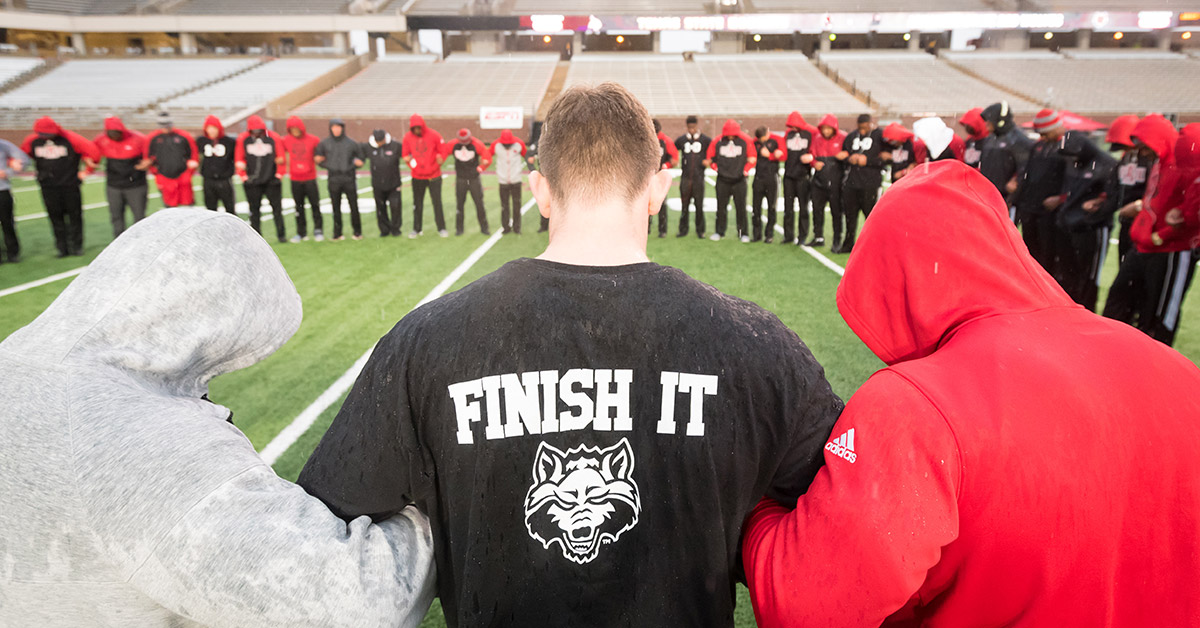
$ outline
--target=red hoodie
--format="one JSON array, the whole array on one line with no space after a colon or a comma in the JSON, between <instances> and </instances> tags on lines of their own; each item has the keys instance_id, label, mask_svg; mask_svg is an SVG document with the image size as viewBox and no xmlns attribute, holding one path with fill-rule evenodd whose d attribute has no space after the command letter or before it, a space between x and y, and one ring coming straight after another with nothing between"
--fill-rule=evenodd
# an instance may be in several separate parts
<instances>
[{"instance_id":1,"label":"red hoodie","mask_svg":"<svg viewBox=\"0 0 1200 628\"><path fill-rule=\"evenodd\" d=\"M887 141L894 144L898 147L902 147L905 142L912 141L913 153L908 159L904 160L906 166L914 166L918 164L925 163L928 159L928 150L924 142L916 137L913 132L898 123L894 122L883 129L882 134L883 138Z\"/></svg>"},{"instance_id":2,"label":"red hoodie","mask_svg":"<svg viewBox=\"0 0 1200 628\"><path fill-rule=\"evenodd\" d=\"M818 125L818 130L814 132L811 150L812 154L817 158L828 157L835 157L842 149L842 145L847 134L838 129L838 121L836 116L832 114L826 114L820 121ZM819 128L825 126L831 127L834 131L831 137L827 139L820 133Z\"/></svg>"},{"instance_id":3,"label":"red hoodie","mask_svg":"<svg viewBox=\"0 0 1200 628\"><path fill-rule=\"evenodd\" d=\"M973 108L964 113L957 121L966 128L968 132L968 139L978 141L987 137L988 132L986 123L982 116L983 108Z\"/></svg>"},{"instance_id":4,"label":"red hoodie","mask_svg":"<svg viewBox=\"0 0 1200 628\"><path fill-rule=\"evenodd\" d=\"M102 157L99 149L93 142L74 132L63 129L51 116L44 116L35 121L32 133L25 138L20 149L31 157L39 170L38 182L45 182L55 178L55 184L62 185L63 183L57 180L77 177L76 172L70 172L68 178L66 175L50 177L43 176L43 169L51 169L47 163L59 168L59 155L48 155L44 157L35 153L46 144L61 145L54 137L61 138L62 143L69 145L69 149L79 155L85 166L84 172L87 176L93 173L96 165ZM51 154L59 152L43 148ZM78 184L78 179L74 178L74 184Z\"/></svg>"},{"instance_id":5,"label":"red hoodie","mask_svg":"<svg viewBox=\"0 0 1200 628\"><path fill-rule=\"evenodd\" d=\"M298 116L290 116L286 122L287 133L282 137L281 144L288 163L288 169L291 180L301 182L314 180L317 176L317 170L314 158L316 148L320 141L316 136L307 133L306 126ZM291 135L291 129L298 129L302 135L298 138Z\"/></svg>"},{"instance_id":6,"label":"red hoodie","mask_svg":"<svg viewBox=\"0 0 1200 628\"><path fill-rule=\"evenodd\" d=\"M851 328L888 367L874 374L849 401L825 449L825 465L793 511L765 500L748 519L743 540L746 575L760 626L1097 627L1194 627L1200 617L1200 490L1200 394L1200 371L1182 355L1124 324L1105 319L1075 305L1028 253L996 188L973 169L953 161L940 161L915 171L885 192L864 226L838 291L838 308Z\"/></svg>"},{"instance_id":7,"label":"red hoodie","mask_svg":"<svg viewBox=\"0 0 1200 628\"><path fill-rule=\"evenodd\" d=\"M1136 115L1123 115L1116 118L1111 124L1106 135L1106 141L1110 143L1118 144L1129 147L1133 146L1134 142L1131 137L1131 133L1140 120Z\"/></svg>"},{"instance_id":8,"label":"red hoodie","mask_svg":"<svg viewBox=\"0 0 1200 628\"><path fill-rule=\"evenodd\" d=\"M282 138L274 132L267 129L264 121L260 116L254 115L247 118L247 130L237 136L235 152L235 165L238 175L243 181L258 184L269 182L271 177L269 173L273 172L276 179L283 177L282 157L278 154L282 144ZM252 132L257 130L266 131L260 141L252 137ZM247 148L248 144L256 145L248 156Z\"/></svg>"},{"instance_id":9,"label":"red hoodie","mask_svg":"<svg viewBox=\"0 0 1200 628\"><path fill-rule=\"evenodd\" d=\"M678 162L679 154L678 149L674 146L674 141L663 132L659 130L657 137L660 143L660 148L663 152L660 169L667 169L672 167Z\"/></svg>"},{"instance_id":10,"label":"red hoodie","mask_svg":"<svg viewBox=\"0 0 1200 628\"><path fill-rule=\"evenodd\" d=\"M1192 123L1183 128L1174 147L1173 154L1174 165L1157 178L1157 193L1152 193L1147 185L1147 197L1143 202L1143 209L1134 220L1130 229L1130 237L1141 253L1166 253L1190 250L1200 245L1200 124ZM1168 212L1174 209L1180 209L1182 224L1172 225L1167 222ZM1149 132L1144 128L1139 128L1142 136ZM1156 179L1152 171L1151 180Z\"/></svg>"},{"instance_id":11,"label":"red hoodie","mask_svg":"<svg viewBox=\"0 0 1200 628\"><path fill-rule=\"evenodd\" d=\"M442 138L438 133L427 126L421 115L413 114L410 119L410 128L419 127L423 129L421 137L410 131L404 135L402 142L402 157L408 159L413 178L423 180L433 179L441 176L442 150Z\"/></svg>"},{"instance_id":12,"label":"red hoodie","mask_svg":"<svg viewBox=\"0 0 1200 628\"><path fill-rule=\"evenodd\" d=\"M110 116L104 120L104 128L106 132L98 134L93 141L104 158L119 160L141 160L145 150L146 137L140 133L127 129L120 118L116 116ZM107 131L120 131L123 139L114 141L108 136Z\"/></svg>"},{"instance_id":13,"label":"red hoodie","mask_svg":"<svg viewBox=\"0 0 1200 628\"><path fill-rule=\"evenodd\" d=\"M753 168L757 160L754 148L754 139L742 132L739 123L729 118L724 124L721 135L709 145L706 155L706 159L711 161L711 168L723 176L732 177L737 172L730 172L727 168L734 168L736 163L741 163L740 171L743 176ZM724 153L718 156L718 149L722 146L729 146ZM740 148L741 152L735 155L734 148ZM723 162L728 163L726 168L720 167Z\"/></svg>"}]
</instances>

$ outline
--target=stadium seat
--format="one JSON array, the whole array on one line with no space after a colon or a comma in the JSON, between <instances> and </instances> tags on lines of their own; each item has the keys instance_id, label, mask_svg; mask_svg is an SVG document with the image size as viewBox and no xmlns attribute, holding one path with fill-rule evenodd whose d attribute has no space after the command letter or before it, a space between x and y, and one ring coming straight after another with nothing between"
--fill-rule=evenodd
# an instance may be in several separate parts
<instances>
[{"instance_id":1,"label":"stadium seat","mask_svg":"<svg viewBox=\"0 0 1200 628\"><path fill-rule=\"evenodd\" d=\"M339 14L347 12L348 0L256 0L250 3L243 0L188 0L172 9L171 13L184 14L197 14L218 15L222 14L241 15L306 14ZM269 26L264 24L264 29L269 31Z\"/></svg>"},{"instance_id":2,"label":"stadium seat","mask_svg":"<svg viewBox=\"0 0 1200 628\"><path fill-rule=\"evenodd\" d=\"M936 57L922 52L894 51L875 51L841 51L822 53L819 60L839 74L843 80L853 83L860 92L869 92L871 100L892 115L957 115L973 107L1006 99L1016 113L1031 113L1041 109L1038 105L962 72Z\"/></svg>"}]
</instances>

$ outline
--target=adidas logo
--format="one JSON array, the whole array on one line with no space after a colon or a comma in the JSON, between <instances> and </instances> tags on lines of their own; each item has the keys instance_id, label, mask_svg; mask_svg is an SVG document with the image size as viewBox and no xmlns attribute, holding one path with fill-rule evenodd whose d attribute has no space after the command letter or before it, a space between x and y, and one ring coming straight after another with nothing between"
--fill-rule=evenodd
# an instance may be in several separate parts
<instances>
[{"instance_id":1,"label":"adidas logo","mask_svg":"<svg viewBox=\"0 0 1200 628\"><path fill-rule=\"evenodd\" d=\"M856 461L857 456L854 450L854 434L855 430L852 428L839 437L827 443L824 449L852 463Z\"/></svg>"}]
</instances>

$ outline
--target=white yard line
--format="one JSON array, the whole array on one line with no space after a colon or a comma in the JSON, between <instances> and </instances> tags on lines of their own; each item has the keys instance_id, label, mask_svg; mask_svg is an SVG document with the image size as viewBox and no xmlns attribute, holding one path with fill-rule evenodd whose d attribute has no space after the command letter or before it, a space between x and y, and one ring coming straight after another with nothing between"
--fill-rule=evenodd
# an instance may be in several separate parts
<instances>
[{"instance_id":1,"label":"white yard line","mask_svg":"<svg viewBox=\"0 0 1200 628\"><path fill-rule=\"evenodd\" d=\"M0 291L0 297L2 297L17 293L78 275L85 269L86 267L80 267L24 284L5 289Z\"/></svg>"},{"instance_id":2,"label":"white yard line","mask_svg":"<svg viewBox=\"0 0 1200 628\"><path fill-rule=\"evenodd\" d=\"M321 415L344 395L352 386L366 364L374 348L374 346L365 353L308 407L263 448L261 455L268 464L273 465L301 436L307 432ZM417 304L414 309L442 296L460 279L501 239L502 229L497 229L487 240L476 249ZM536 202L532 198L519 210L523 216Z\"/></svg>"}]
</instances>

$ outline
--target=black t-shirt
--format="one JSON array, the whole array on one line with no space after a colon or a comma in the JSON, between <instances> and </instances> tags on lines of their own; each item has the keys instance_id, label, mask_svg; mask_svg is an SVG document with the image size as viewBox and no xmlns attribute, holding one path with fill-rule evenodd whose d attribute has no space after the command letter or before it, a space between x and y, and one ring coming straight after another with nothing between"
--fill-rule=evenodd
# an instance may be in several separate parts
<instances>
[{"instance_id":1,"label":"black t-shirt","mask_svg":"<svg viewBox=\"0 0 1200 628\"><path fill-rule=\"evenodd\" d=\"M204 179L217 180L229 180L235 173L235 154L236 140L224 134L215 140L203 135L196 138L197 148L201 158L200 173Z\"/></svg>"},{"instance_id":2,"label":"black t-shirt","mask_svg":"<svg viewBox=\"0 0 1200 628\"><path fill-rule=\"evenodd\" d=\"M703 177L705 168L703 162L712 139L708 136L702 133L697 136L691 136L687 134L682 135L675 139L675 146L679 153L680 161L681 176L687 178Z\"/></svg>"},{"instance_id":3,"label":"black t-shirt","mask_svg":"<svg viewBox=\"0 0 1200 628\"><path fill-rule=\"evenodd\" d=\"M1033 146L1023 169L1018 177L1018 188L1014 196L1015 206L1019 213L1028 214L1046 213L1043 203L1047 198L1063 194L1067 159L1059 153L1059 141L1038 140Z\"/></svg>"},{"instance_id":4,"label":"black t-shirt","mask_svg":"<svg viewBox=\"0 0 1200 628\"><path fill-rule=\"evenodd\" d=\"M583 267L523 258L406 316L378 345L338 415L300 475L299 483L342 517L391 515L412 501L432 519L440 596L449 626L732 626L741 523L763 493L792 501L805 490L822 463L822 448L842 407L806 346L773 315L746 301L727 296L673 268L646 263L614 267Z\"/></svg>"},{"instance_id":5,"label":"black t-shirt","mask_svg":"<svg viewBox=\"0 0 1200 628\"><path fill-rule=\"evenodd\" d=\"M785 138L787 153L784 169L784 177L792 179L804 179L810 176L812 170L811 165L802 161L803 156L811 153L812 134L806 130L792 128L787 131Z\"/></svg>"},{"instance_id":6,"label":"black t-shirt","mask_svg":"<svg viewBox=\"0 0 1200 628\"><path fill-rule=\"evenodd\" d=\"M883 162L880 155L884 142L881 131L876 127L867 134L860 133L857 129L848 135L843 142L843 149L852 155L861 154L866 156L867 160L866 166L851 165L847 157L845 188L868 189L878 188L882 182L882 172Z\"/></svg>"}]
</instances>

